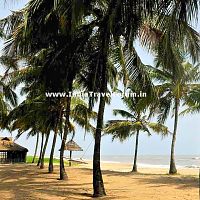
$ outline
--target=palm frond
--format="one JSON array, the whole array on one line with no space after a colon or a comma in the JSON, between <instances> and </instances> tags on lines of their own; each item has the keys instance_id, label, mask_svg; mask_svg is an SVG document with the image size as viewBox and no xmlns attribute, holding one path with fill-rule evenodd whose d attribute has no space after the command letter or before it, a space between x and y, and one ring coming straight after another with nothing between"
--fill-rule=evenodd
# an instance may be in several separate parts
<instances>
[{"instance_id":1,"label":"palm frond","mask_svg":"<svg viewBox=\"0 0 200 200\"><path fill-rule=\"evenodd\" d=\"M116 115L121 115L123 117L129 119L127 118L134 119L135 119L135 116L129 112L125 111L126 110L115 109L114 108L113 113L116 117Z\"/></svg>"}]
</instances>

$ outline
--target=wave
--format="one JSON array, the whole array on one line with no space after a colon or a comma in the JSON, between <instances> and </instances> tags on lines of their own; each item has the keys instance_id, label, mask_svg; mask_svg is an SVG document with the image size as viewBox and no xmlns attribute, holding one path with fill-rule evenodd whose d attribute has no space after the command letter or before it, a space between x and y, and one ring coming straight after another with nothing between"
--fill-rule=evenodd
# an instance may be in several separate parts
<instances>
[{"instance_id":1,"label":"wave","mask_svg":"<svg viewBox=\"0 0 200 200\"><path fill-rule=\"evenodd\" d=\"M140 166L142 168L155 168L168 169L169 167L169 165L158 165L144 164L138 164L138 166ZM184 168L196 169L200 168L200 166L196 165L177 165L177 167L176 165L177 169Z\"/></svg>"},{"instance_id":2,"label":"wave","mask_svg":"<svg viewBox=\"0 0 200 200\"><path fill-rule=\"evenodd\" d=\"M168 169L169 167L169 157L157 156L141 156L139 160L138 161L138 167L143 168L159 168ZM200 168L200 156L196 155L192 155L194 156L177 156L176 159L177 168L185 168L196 169ZM109 164L109 163L112 164L118 165L116 164L122 165L124 164L132 166L133 161L132 160L132 156L102 156L101 161L102 163ZM82 159L85 161L92 161L92 156L85 156L86 157ZM80 156L74 156L73 160L74 159L78 159L76 158Z\"/></svg>"},{"instance_id":3,"label":"wave","mask_svg":"<svg viewBox=\"0 0 200 200\"><path fill-rule=\"evenodd\" d=\"M151 164L139 163L138 162L138 167L145 168L162 168L165 169L170 167L167 165L157 165L153 164L155 165Z\"/></svg>"},{"instance_id":4,"label":"wave","mask_svg":"<svg viewBox=\"0 0 200 200\"><path fill-rule=\"evenodd\" d=\"M196 160L200 160L200 157L194 157L191 159Z\"/></svg>"},{"instance_id":5,"label":"wave","mask_svg":"<svg viewBox=\"0 0 200 200\"><path fill-rule=\"evenodd\" d=\"M196 168L194 169L200 168L200 166L194 165L188 165L190 166L185 166L185 168Z\"/></svg>"},{"instance_id":6,"label":"wave","mask_svg":"<svg viewBox=\"0 0 200 200\"><path fill-rule=\"evenodd\" d=\"M122 162L114 161L103 161L103 160L100 162L105 163L111 163L115 164L113 163L120 164L118 163L122 164Z\"/></svg>"}]
</instances>

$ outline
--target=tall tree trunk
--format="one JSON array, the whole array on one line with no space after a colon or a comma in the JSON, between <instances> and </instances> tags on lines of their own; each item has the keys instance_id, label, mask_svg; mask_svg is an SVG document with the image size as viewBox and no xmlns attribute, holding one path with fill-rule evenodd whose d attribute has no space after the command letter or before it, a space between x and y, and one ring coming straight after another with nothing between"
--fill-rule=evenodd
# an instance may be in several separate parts
<instances>
[{"instance_id":1,"label":"tall tree trunk","mask_svg":"<svg viewBox=\"0 0 200 200\"><path fill-rule=\"evenodd\" d=\"M95 137L95 141L93 159L93 195L94 197L98 197L105 196L106 194L104 186L102 174L101 170L100 159L101 138L101 134L103 126L104 113L106 100L106 97L101 96L100 98L98 114L97 119L97 123ZM108 65L109 47L111 34L109 29L108 28L109 18L113 11L113 6L114 8L117 1L115 0L111 0L109 4L109 5L107 13L102 21L102 23L99 28L100 32L100 38L101 42L100 47L101 51L99 53L99 57L97 63L97 67L100 68L95 70L100 70L99 74L101 79L100 92L105 94L107 91L108 69Z\"/></svg>"},{"instance_id":2,"label":"tall tree trunk","mask_svg":"<svg viewBox=\"0 0 200 200\"><path fill-rule=\"evenodd\" d=\"M42 153L44 140L44 133L42 133L42 138L41 142L40 155L38 161L37 166L39 166L41 161Z\"/></svg>"},{"instance_id":3,"label":"tall tree trunk","mask_svg":"<svg viewBox=\"0 0 200 200\"><path fill-rule=\"evenodd\" d=\"M63 131L61 127L60 136L62 142L63 135Z\"/></svg>"},{"instance_id":4,"label":"tall tree trunk","mask_svg":"<svg viewBox=\"0 0 200 200\"><path fill-rule=\"evenodd\" d=\"M49 173L53 173L53 160L55 147L57 139L57 137L58 131L60 120L62 124L62 118L61 120L62 116L62 107L61 107L57 121L55 126L54 135L52 146L50 155L49 164L49 169L48 167Z\"/></svg>"},{"instance_id":5,"label":"tall tree trunk","mask_svg":"<svg viewBox=\"0 0 200 200\"><path fill-rule=\"evenodd\" d=\"M100 160L101 137L101 134L103 126L104 113L106 100L106 97L100 96L99 108L98 113L97 119L97 123L95 135L95 141L93 159L93 196L96 197L101 197L106 195L101 169ZM101 50L102 48L102 52L100 52L100 57L98 62L98 66L100 69L101 81L100 92L105 94L107 91L107 69L107 64L108 54L110 33L107 29L107 25L109 18L109 16L110 12L109 12L108 13L107 17L105 17L103 25L101 28L101 33L102 45ZM114 0L112 0L111 3L112 6ZM110 11L111 11L111 5L109 10Z\"/></svg>"},{"instance_id":6,"label":"tall tree trunk","mask_svg":"<svg viewBox=\"0 0 200 200\"><path fill-rule=\"evenodd\" d=\"M48 133L47 134L44 146L42 153L40 167L40 169L43 169L44 167L44 158L46 151L46 149L47 147L50 134L50 132Z\"/></svg>"},{"instance_id":7,"label":"tall tree trunk","mask_svg":"<svg viewBox=\"0 0 200 200\"><path fill-rule=\"evenodd\" d=\"M137 172L137 159L138 149L139 135L139 130L137 130L136 137L135 145L135 149L134 162L132 172Z\"/></svg>"},{"instance_id":8,"label":"tall tree trunk","mask_svg":"<svg viewBox=\"0 0 200 200\"><path fill-rule=\"evenodd\" d=\"M93 160L93 188L94 192L93 196L96 197L105 196L106 194L103 181L100 164L100 155L101 137L101 131L103 127L103 120L105 105L105 98L101 97L100 100L98 113L97 122L97 126L95 136L95 142Z\"/></svg>"},{"instance_id":9,"label":"tall tree trunk","mask_svg":"<svg viewBox=\"0 0 200 200\"><path fill-rule=\"evenodd\" d=\"M49 162L49 169L48 167L49 173L51 173L53 172L53 159L55 147L57 138L57 134L58 130L56 126L54 133L54 136L51 150Z\"/></svg>"},{"instance_id":10,"label":"tall tree trunk","mask_svg":"<svg viewBox=\"0 0 200 200\"><path fill-rule=\"evenodd\" d=\"M35 160L37 152L39 139L39 132L37 132L37 136L36 143L35 150L32 162L33 164L35 161Z\"/></svg>"},{"instance_id":11,"label":"tall tree trunk","mask_svg":"<svg viewBox=\"0 0 200 200\"><path fill-rule=\"evenodd\" d=\"M67 138L69 126L70 110L71 101L71 97L68 97L67 99L67 103L65 117L66 117L64 131L63 135L62 140L60 151L60 180L66 180L68 178L67 175L66 171L65 170L63 157L64 155L65 146ZM72 90L72 86L71 84L70 91L72 91L71 88Z\"/></svg>"},{"instance_id":12,"label":"tall tree trunk","mask_svg":"<svg viewBox=\"0 0 200 200\"><path fill-rule=\"evenodd\" d=\"M169 174L176 174L177 172L175 161L175 149L176 137L177 133L178 119L178 114L179 104L179 100L177 99L175 99L175 112L174 110L175 114L174 112L175 116L174 123L174 128L172 140L171 147L171 152L170 165Z\"/></svg>"}]
</instances>

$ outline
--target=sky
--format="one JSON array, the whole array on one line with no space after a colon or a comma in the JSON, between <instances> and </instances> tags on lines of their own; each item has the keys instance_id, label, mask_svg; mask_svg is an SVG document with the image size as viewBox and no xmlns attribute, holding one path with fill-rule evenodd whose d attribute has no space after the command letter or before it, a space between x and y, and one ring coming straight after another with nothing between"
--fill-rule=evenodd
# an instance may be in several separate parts
<instances>
[{"instance_id":1,"label":"sky","mask_svg":"<svg viewBox=\"0 0 200 200\"><path fill-rule=\"evenodd\" d=\"M193 115L181 116L179 122L177 138L176 147L176 155L200 155L200 114ZM154 133L151 137L148 137L146 133L141 133L139 143L139 155L169 155L171 143L171 136L166 138L162 138ZM117 140L113 142L110 136L103 136L102 139L101 155L133 155L134 150L135 138L133 137L122 143ZM84 151L80 153L74 153L81 157L85 154L86 155L92 155L93 151L94 142L93 137L88 133L84 141L84 135L85 131L76 126L76 134L74 140L82 147ZM16 10L23 7L28 0L21 0L15 1L11 0L7 0L8 3L4 4L2 0L0 2L0 18L7 16L10 12L10 10ZM116 118L112 114L112 109L125 109L125 107L118 96L112 99L111 104L106 106L105 115L105 121ZM26 139L26 133L15 142L29 149L28 155L33 155L35 144L36 138L32 138ZM142 48L139 43L136 43L136 49L144 64L153 65L153 56ZM173 131L173 120L175 119L169 117L166 123L170 130ZM59 154L60 142L60 138L56 146L55 155L58 156ZM11 133L9 133L6 131L0 131L0 137L5 136L10 136ZM50 155L50 148L51 144L48 145L46 156ZM200 31L200 23L196 27L197 30ZM0 43L0 50L3 46L2 41ZM13 131L12 136L14 137L17 133ZM0 65L0 74L3 72L2 68ZM52 141L53 133L50 138L50 141ZM19 97L19 101L22 101L22 97ZM66 156L68 156L68 152L65 152ZM17 92L19 94L19 88Z\"/></svg>"}]
</instances>

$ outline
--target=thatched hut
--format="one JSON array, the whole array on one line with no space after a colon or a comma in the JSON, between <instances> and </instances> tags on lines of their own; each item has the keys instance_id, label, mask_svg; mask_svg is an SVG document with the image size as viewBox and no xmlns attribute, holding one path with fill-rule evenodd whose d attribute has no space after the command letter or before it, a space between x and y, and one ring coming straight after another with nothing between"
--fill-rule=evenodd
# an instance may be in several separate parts
<instances>
[{"instance_id":1,"label":"thatched hut","mask_svg":"<svg viewBox=\"0 0 200 200\"><path fill-rule=\"evenodd\" d=\"M71 140L67 142L65 146L65 150L66 150L70 151L70 161L69 159L70 163L69 161L69 166L71 166L71 161L73 161L72 158L72 151L83 151L83 149L76 143L72 140Z\"/></svg>"},{"instance_id":2,"label":"thatched hut","mask_svg":"<svg viewBox=\"0 0 200 200\"><path fill-rule=\"evenodd\" d=\"M72 140L71 140L67 142L65 146L65 150L72 151L83 151L83 150L77 143Z\"/></svg>"},{"instance_id":3,"label":"thatched hut","mask_svg":"<svg viewBox=\"0 0 200 200\"><path fill-rule=\"evenodd\" d=\"M10 137L0 137L0 163L15 163L26 162L26 155L28 151L29 150L13 142L12 138Z\"/></svg>"}]
</instances>

